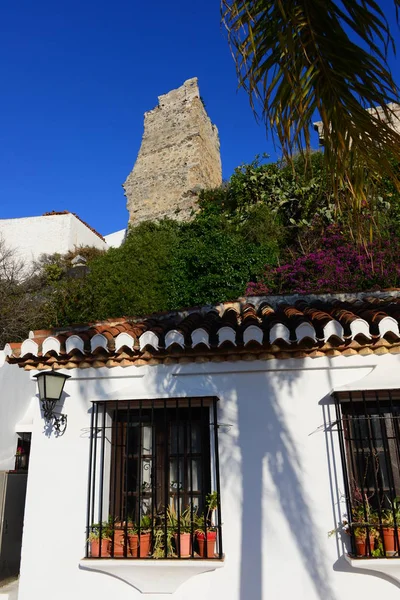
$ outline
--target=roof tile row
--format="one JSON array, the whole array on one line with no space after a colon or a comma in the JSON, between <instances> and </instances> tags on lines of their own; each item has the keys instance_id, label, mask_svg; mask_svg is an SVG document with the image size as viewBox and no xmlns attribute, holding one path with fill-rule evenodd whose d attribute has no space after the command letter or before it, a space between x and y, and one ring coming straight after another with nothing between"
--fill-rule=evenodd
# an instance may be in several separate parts
<instances>
[{"instance_id":1,"label":"roof tile row","mask_svg":"<svg viewBox=\"0 0 400 600\"><path fill-rule=\"evenodd\" d=\"M31 332L30 337L21 343L6 344L5 350L9 361L26 368L78 368L151 364L172 361L187 362L281 358L300 358L309 357L398 352L400 345L400 296L375 294L364 298L343 299L323 297L309 300L300 297L293 302L281 302L274 305L269 297L257 297L179 312L152 316L142 319L121 318L56 330L42 330Z\"/></svg>"}]
</instances>

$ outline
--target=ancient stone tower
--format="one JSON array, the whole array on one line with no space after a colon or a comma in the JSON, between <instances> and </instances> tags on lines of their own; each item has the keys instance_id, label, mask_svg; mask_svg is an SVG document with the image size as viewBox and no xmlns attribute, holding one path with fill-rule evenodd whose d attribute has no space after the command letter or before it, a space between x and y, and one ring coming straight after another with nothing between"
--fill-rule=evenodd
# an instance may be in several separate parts
<instances>
[{"instance_id":1,"label":"ancient stone tower","mask_svg":"<svg viewBox=\"0 0 400 600\"><path fill-rule=\"evenodd\" d=\"M196 207L197 194L201 188L218 187L222 182L220 147L217 127L211 123L200 97L197 78L188 79L180 88L158 97L158 106L144 115L144 133L138 156L133 169L123 185L127 199L127 206L130 216L130 223L135 225L147 219L158 219L167 217L182 221L190 219Z\"/></svg>"}]
</instances>

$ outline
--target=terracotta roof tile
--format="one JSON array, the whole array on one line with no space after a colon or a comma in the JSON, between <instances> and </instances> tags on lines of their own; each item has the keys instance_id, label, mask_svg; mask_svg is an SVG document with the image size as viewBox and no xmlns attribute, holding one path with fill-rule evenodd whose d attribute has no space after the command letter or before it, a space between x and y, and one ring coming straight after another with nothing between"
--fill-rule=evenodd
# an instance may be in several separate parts
<instances>
[{"instance_id":1,"label":"terracotta roof tile","mask_svg":"<svg viewBox=\"0 0 400 600\"><path fill-rule=\"evenodd\" d=\"M262 360L346 355L344 356L395 353L400 352L400 292L394 292L389 295L385 292L355 297L348 296L294 297L290 302L278 297L254 297L221 304L214 307L202 307L153 315L142 319L130 318L113 319L47 331L33 331L30 339L23 342L25 354L21 356L21 343L8 343L5 349L8 361L26 368L90 368L151 364L163 364L213 361L217 362L256 359ZM42 356L43 347L50 349ZM128 334L125 338L116 339L122 334Z\"/></svg>"}]
</instances>

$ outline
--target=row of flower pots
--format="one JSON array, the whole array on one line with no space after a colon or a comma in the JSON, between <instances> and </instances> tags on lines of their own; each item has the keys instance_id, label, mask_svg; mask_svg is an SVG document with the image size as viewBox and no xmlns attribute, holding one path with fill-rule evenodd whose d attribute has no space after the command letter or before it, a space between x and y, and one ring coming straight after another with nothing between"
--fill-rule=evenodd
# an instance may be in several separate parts
<instances>
[{"instance_id":1,"label":"row of flower pots","mask_svg":"<svg viewBox=\"0 0 400 600\"><path fill-rule=\"evenodd\" d=\"M370 528L368 534L360 528L355 528L354 533L356 552L357 556L374 556L376 557L383 556L383 548L387 557L399 553L400 547L400 530L396 530L392 527L382 527L382 535L377 528Z\"/></svg>"},{"instance_id":2,"label":"row of flower pots","mask_svg":"<svg viewBox=\"0 0 400 600\"><path fill-rule=\"evenodd\" d=\"M140 543L138 534L131 533L127 535L127 539L126 550L125 547L125 533L123 529L115 529L113 537L114 544L114 548L112 548L112 540L107 537L102 537L92 538L90 541L91 553L91 557L110 557L112 552L114 557L121 557L125 556L125 550L128 557L138 557L143 558L148 556L150 552L150 543L151 533L142 533L140 536Z\"/></svg>"},{"instance_id":3,"label":"row of flower pots","mask_svg":"<svg viewBox=\"0 0 400 600\"><path fill-rule=\"evenodd\" d=\"M150 556L156 558L177 557L182 558L196 555L205 558L214 558L217 535L217 528L213 521L213 515L218 505L218 494L214 491L206 496L206 511L198 515L198 509L190 505L177 513L172 505L157 513L143 515L139 523L116 521L110 516L108 521L100 524L92 525L89 537L91 557L122 557L145 558Z\"/></svg>"},{"instance_id":4,"label":"row of flower pots","mask_svg":"<svg viewBox=\"0 0 400 600\"><path fill-rule=\"evenodd\" d=\"M110 538L102 536L102 538L92 536L90 540L91 557L95 558L100 557L108 557L112 556L117 558L124 557L145 558L149 557L152 549L151 538L151 533L141 533L140 538L138 534L132 533L127 533L127 542L125 546L125 531L122 529L115 529L113 537L114 547ZM205 558L213 558L215 555L215 547L217 535L216 531L206 531L208 532L197 531L195 534L197 545L196 549L199 556ZM192 535L189 533L174 534L175 552L176 555L182 557L190 557L192 554Z\"/></svg>"},{"instance_id":5,"label":"row of flower pots","mask_svg":"<svg viewBox=\"0 0 400 600\"><path fill-rule=\"evenodd\" d=\"M352 495L353 506L351 512L351 521L344 519L337 529L330 531L329 535L340 532L352 535L354 542L353 552L359 557L366 557L381 558L395 556L400 556L400 496L392 499L385 497L385 506L375 507L370 502L370 498L364 490L355 485Z\"/></svg>"},{"instance_id":6,"label":"row of flower pots","mask_svg":"<svg viewBox=\"0 0 400 600\"><path fill-rule=\"evenodd\" d=\"M197 552L200 557L204 557L213 558L215 555L215 547L217 535L216 531L206 530L208 532L198 531L194 534L197 542ZM174 537L177 554L180 550L180 557L188 557L192 555L192 535L189 533L183 533L179 535L175 533Z\"/></svg>"}]
</instances>

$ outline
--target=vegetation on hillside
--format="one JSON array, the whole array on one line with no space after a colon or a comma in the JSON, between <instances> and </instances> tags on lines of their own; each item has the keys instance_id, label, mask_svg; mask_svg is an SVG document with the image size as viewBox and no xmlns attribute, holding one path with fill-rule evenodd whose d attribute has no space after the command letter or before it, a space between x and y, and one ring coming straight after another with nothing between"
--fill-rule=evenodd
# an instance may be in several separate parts
<instances>
[{"instance_id":1,"label":"vegetation on hillside","mask_svg":"<svg viewBox=\"0 0 400 600\"><path fill-rule=\"evenodd\" d=\"M65 256L43 257L32 275L26 279L11 278L12 288L7 287L9 277L0 275L0 301L5 308L2 342L24 337L33 326L43 328L124 316L135 316L234 299L244 294L271 293L357 291L398 286L400 278L400 245L398 239L400 224L400 196L389 180L381 179L379 190L362 212L365 243L361 247L349 228L352 212L337 212L333 192L322 155L317 152L311 156L312 172L305 174L303 157L298 157L292 166L284 162L269 163L259 157L252 163L237 168L229 181L220 188L202 192L197 213L189 224L174 221L146 222L131 230L123 246L105 253L91 248L79 248ZM85 257L88 266L73 268L71 261L77 253Z\"/></svg>"},{"instance_id":2,"label":"vegetation on hillside","mask_svg":"<svg viewBox=\"0 0 400 600\"><path fill-rule=\"evenodd\" d=\"M266 262L276 264L279 249L276 239L265 239L260 242L248 239L245 223L230 222L223 214L204 214L202 210L192 223L179 223L165 219L158 223L146 222L131 230L124 244L119 248L110 250L105 254L88 261L88 269L85 277L69 278L64 270L56 281L47 279L44 285L47 289L47 324L55 326L127 315L139 316L153 312L170 310L192 305L212 303L243 295L246 282L262 274Z\"/></svg>"},{"instance_id":3,"label":"vegetation on hillside","mask_svg":"<svg viewBox=\"0 0 400 600\"><path fill-rule=\"evenodd\" d=\"M27 336L30 329L40 326L44 316L41 311L42 301L38 299L40 295L40 287L36 278L24 272L24 266L18 259L14 252L7 247L0 238L0 349L8 341L17 341Z\"/></svg>"}]
</instances>

